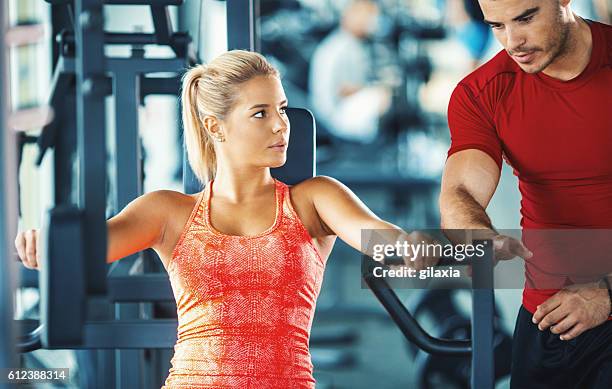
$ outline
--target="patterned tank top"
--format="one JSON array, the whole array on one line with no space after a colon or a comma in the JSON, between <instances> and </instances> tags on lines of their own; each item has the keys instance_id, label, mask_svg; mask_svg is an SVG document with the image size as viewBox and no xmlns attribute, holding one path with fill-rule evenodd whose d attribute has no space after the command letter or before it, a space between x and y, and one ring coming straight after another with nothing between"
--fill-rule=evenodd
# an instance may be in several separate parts
<instances>
[{"instance_id":1,"label":"patterned tank top","mask_svg":"<svg viewBox=\"0 0 612 389\"><path fill-rule=\"evenodd\" d=\"M177 339L169 373L164 388L314 388L313 368L308 347L316 300L320 291L325 265L308 232L292 207L288 185L275 180L276 214L274 224L265 231L255 236L239 236L227 235L215 230L210 221L210 201L213 194L213 181L202 191L174 250L167 270L176 301L178 318Z\"/></svg>"}]
</instances>

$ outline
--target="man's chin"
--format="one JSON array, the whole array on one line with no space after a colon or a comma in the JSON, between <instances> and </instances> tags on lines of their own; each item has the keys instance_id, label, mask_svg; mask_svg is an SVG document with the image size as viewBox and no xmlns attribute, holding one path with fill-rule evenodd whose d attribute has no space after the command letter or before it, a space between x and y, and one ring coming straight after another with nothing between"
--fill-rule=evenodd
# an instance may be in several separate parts
<instances>
[{"instance_id":1,"label":"man's chin","mask_svg":"<svg viewBox=\"0 0 612 389\"><path fill-rule=\"evenodd\" d=\"M542 69L541 67L536 65L537 64L522 64L517 62L517 63L522 70L526 73L527 73L531 74L540 72Z\"/></svg>"},{"instance_id":2,"label":"man's chin","mask_svg":"<svg viewBox=\"0 0 612 389\"><path fill-rule=\"evenodd\" d=\"M547 66L545 61L539 60L541 61L535 61L535 60L529 63L521 63L515 60L515 63L526 73L527 73L531 74L541 72Z\"/></svg>"},{"instance_id":3,"label":"man's chin","mask_svg":"<svg viewBox=\"0 0 612 389\"><path fill-rule=\"evenodd\" d=\"M538 73L544 71L547 67L553 63L558 56L556 55L552 55L548 52L538 50L533 58L528 62L521 62L511 55L511 57L515 62L524 72L529 74Z\"/></svg>"}]
</instances>

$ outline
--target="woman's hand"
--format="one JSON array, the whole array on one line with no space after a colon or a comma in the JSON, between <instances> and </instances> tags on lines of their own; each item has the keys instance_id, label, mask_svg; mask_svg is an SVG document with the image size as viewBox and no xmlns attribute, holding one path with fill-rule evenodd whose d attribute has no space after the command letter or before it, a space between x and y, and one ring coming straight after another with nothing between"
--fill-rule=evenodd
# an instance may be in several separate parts
<instances>
[{"instance_id":1,"label":"woman's hand","mask_svg":"<svg viewBox=\"0 0 612 389\"><path fill-rule=\"evenodd\" d=\"M404 233L400 235L399 242L405 242L413 248L412 252L413 253L403 257L406 267L415 269L416 271L420 271L436 265L440 260L441 258L435 256L433 252L434 250L429 251L428 247L432 247L441 244L434 239L434 238L423 232L415 230L410 233Z\"/></svg>"},{"instance_id":2,"label":"woman's hand","mask_svg":"<svg viewBox=\"0 0 612 389\"><path fill-rule=\"evenodd\" d=\"M39 269L40 253L38 242L39 240L39 230L31 229L24 232L19 232L15 240L15 245L20 259L25 267L29 269Z\"/></svg>"}]
</instances>

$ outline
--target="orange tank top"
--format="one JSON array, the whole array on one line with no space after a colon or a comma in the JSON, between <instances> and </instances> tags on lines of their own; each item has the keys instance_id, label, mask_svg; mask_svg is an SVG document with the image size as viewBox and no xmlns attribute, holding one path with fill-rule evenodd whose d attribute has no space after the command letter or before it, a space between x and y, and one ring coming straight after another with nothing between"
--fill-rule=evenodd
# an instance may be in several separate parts
<instances>
[{"instance_id":1,"label":"orange tank top","mask_svg":"<svg viewBox=\"0 0 612 389\"><path fill-rule=\"evenodd\" d=\"M202 191L174 250L167 270L176 301L178 318L177 339L169 373L164 388L314 388L313 368L308 347L315 306L322 282L325 264L314 245L312 239L291 205L289 187L275 179L276 213L274 224L265 231L255 236L237 236L227 235L215 230L210 221L210 200L213 194L213 181Z\"/></svg>"}]
</instances>

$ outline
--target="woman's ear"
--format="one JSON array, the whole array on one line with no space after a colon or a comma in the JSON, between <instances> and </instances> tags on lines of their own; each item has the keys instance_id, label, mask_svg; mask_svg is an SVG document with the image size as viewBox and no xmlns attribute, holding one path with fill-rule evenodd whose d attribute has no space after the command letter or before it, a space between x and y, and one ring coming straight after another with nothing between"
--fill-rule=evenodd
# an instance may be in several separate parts
<instances>
[{"instance_id":1,"label":"woman's ear","mask_svg":"<svg viewBox=\"0 0 612 389\"><path fill-rule=\"evenodd\" d=\"M202 121L204 128L210 136L214 139L218 141L224 141L224 135L221 130L221 124L219 120L215 117L210 115L206 115Z\"/></svg>"}]
</instances>

